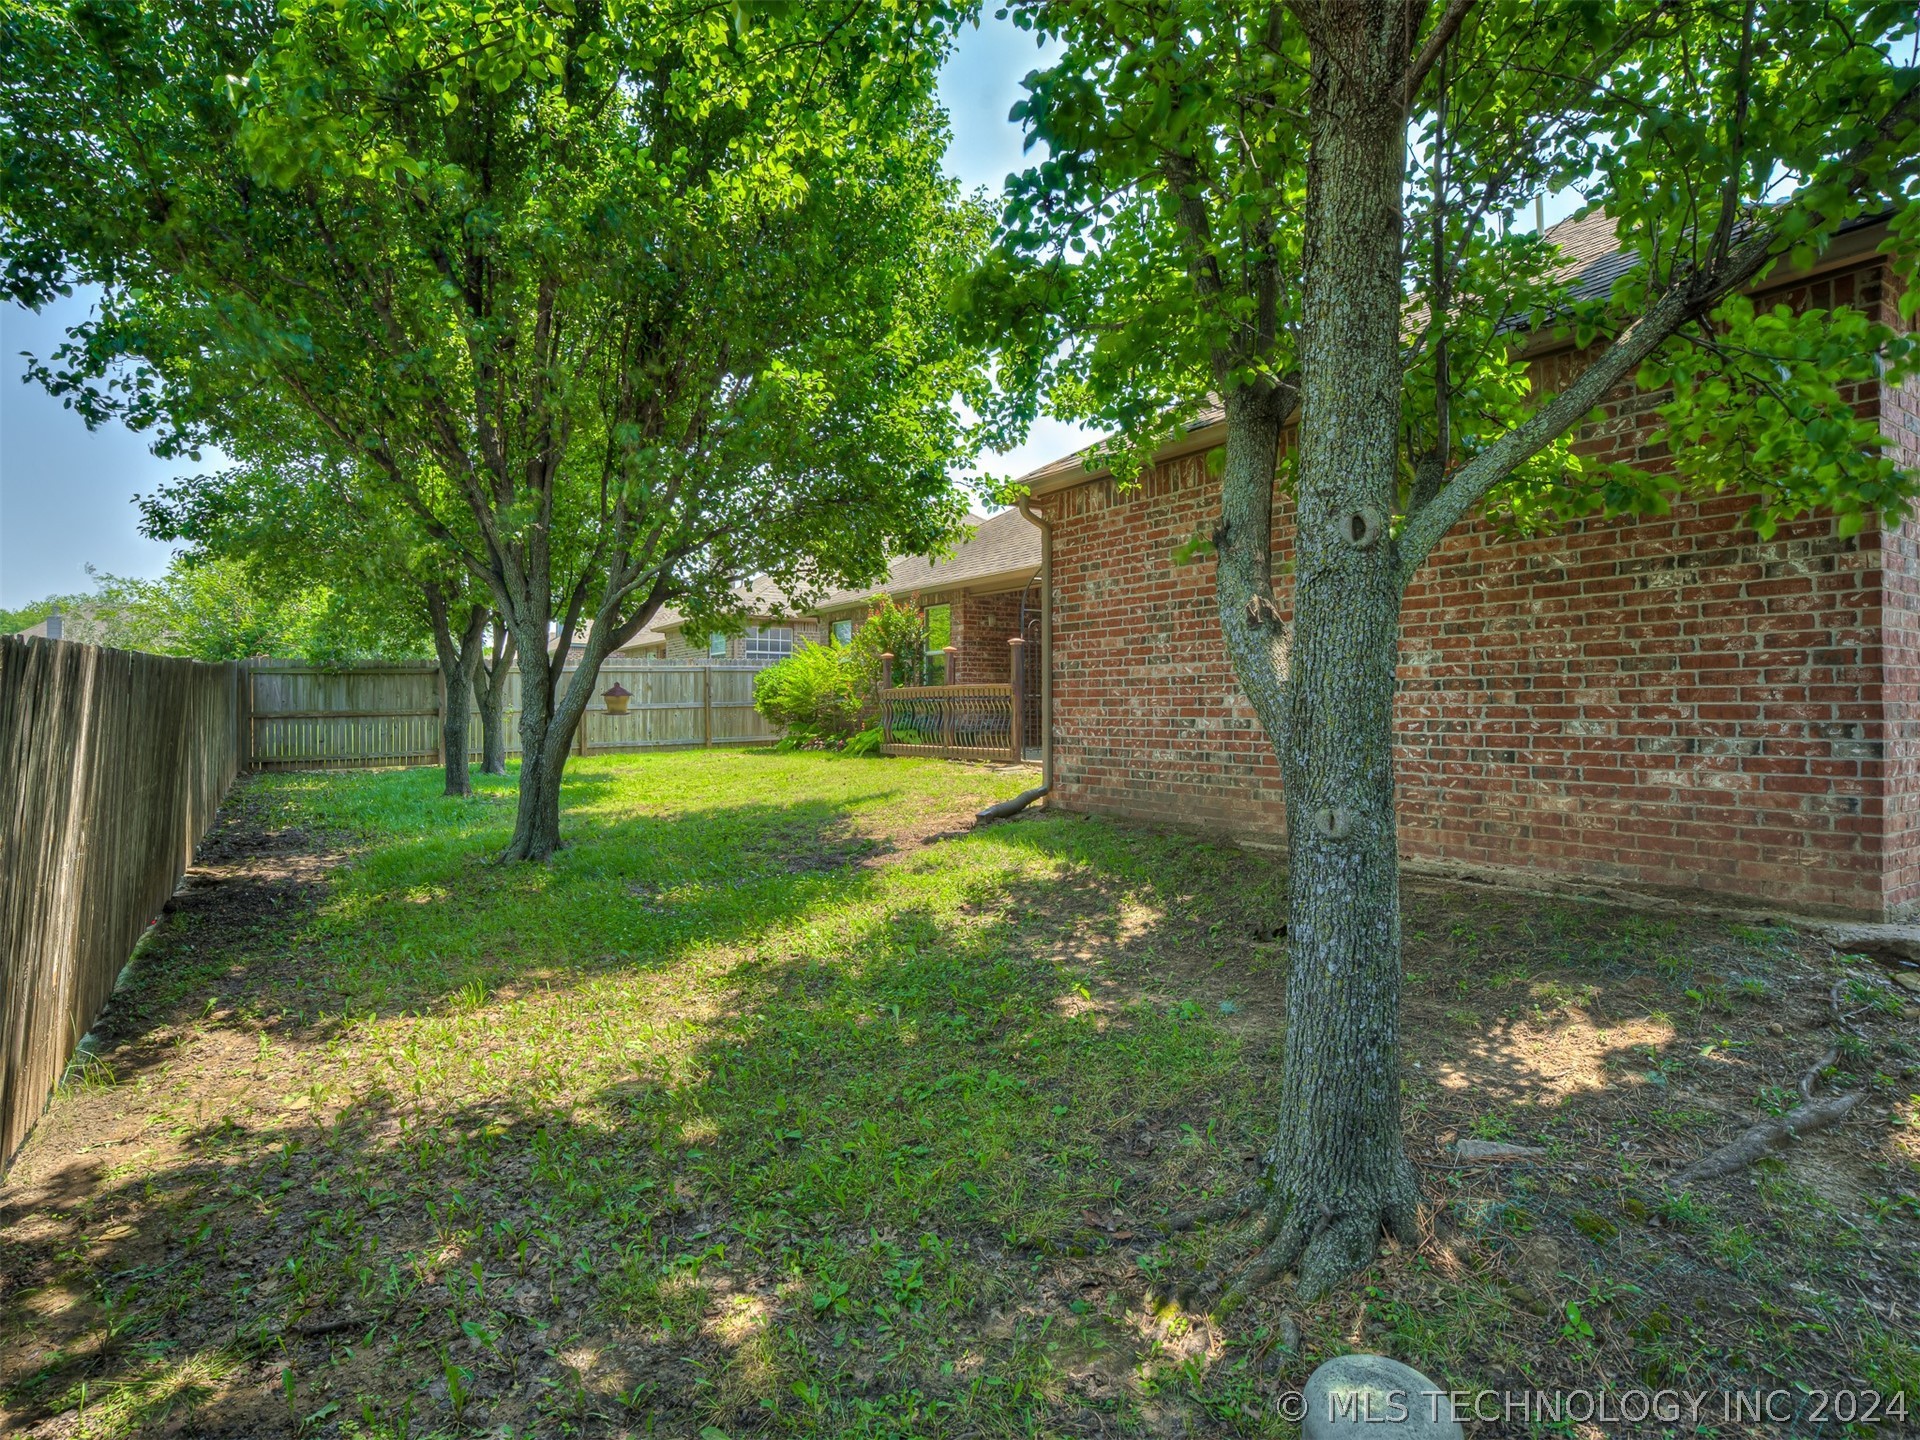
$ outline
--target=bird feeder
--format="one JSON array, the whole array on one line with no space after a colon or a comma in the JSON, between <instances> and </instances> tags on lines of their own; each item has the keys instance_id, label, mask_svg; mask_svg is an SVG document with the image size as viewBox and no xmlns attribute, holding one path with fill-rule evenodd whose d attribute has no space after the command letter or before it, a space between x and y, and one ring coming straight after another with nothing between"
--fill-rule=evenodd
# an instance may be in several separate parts
<instances>
[{"instance_id":1,"label":"bird feeder","mask_svg":"<svg viewBox=\"0 0 1920 1440\"><path fill-rule=\"evenodd\" d=\"M608 713L619 715L626 715L631 693L616 681L602 696Z\"/></svg>"}]
</instances>

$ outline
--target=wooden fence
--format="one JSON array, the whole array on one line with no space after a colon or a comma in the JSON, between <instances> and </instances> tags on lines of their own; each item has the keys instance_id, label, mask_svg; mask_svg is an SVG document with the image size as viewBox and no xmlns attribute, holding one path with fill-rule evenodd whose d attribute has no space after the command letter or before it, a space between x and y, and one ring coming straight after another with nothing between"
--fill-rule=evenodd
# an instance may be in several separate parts
<instances>
[{"instance_id":1,"label":"wooden fence","mask_svg":"<svg viewBox=\"0 0 1920 1440\"><path fill-rule=\"evenodd\" d=\"M241 769L348 768L436 763L440 760L442 691L438 668L430 663L360 664L335 671L286 661L217 665L67 642L0 636L0 1174L34 1124L76 1047L102 1009L141 934L172 894L236 773ZM582 753L766 742L780 734L752 708L753 667L678 667L619 661L603 667L575 744ZM518 751L518 673L509 676L505 718L509 753ZM609 711L603 693L617 681L632 694L624 714ZM477 711L470 731L476 760L483 741Z\"/></svg>"},{"instance_id":2,"label":"wooden fence","mask_svg":"<svg viewBox=\"0 0 1920 1440\"><path fill-rule=\"evenodd\" d=\"M261 769L319 769L428 764L440 762L442 689L438 666L428 662L365 664L332 671L298 663L261 661L247 666L252 701L250 764ZM575 740L579 754L771 742L781 734L752 707L753 666L667 666L634 660L604 663ZM516 668L507 676L503 712L508 754L519 753L520 674ZM603 694L617 682L631 694L624 714L611 712ZM476 706L469 731L472 758L479 760L483 736Z\"/></svg>"},{"instance_id":3,"label":"wooden fence","mask_svg":"<svg viewBox=\"0 0 1920 1440\"><path fill-rule=\"evenodd\" d=\"M0 636L0 1169L4 1169L39 1115L79 1041L105 1003L138 938L170 896L239 767L246 691L237 665L217 665L57 641Z\"/></svg>"},{"instance_id":4,"label":"wooden fence","mask_svg":"<svg viewBox=\"0 0 1920 1440\"><path fill-rule=\"evenodd\" d=\"M245 666L251 720L247 757L251 769L346 768L432 764L441 758L440 671L434 662L359 663L346 669L326 669L297 662L251 661Z\"/></svg>"}]
</instances>

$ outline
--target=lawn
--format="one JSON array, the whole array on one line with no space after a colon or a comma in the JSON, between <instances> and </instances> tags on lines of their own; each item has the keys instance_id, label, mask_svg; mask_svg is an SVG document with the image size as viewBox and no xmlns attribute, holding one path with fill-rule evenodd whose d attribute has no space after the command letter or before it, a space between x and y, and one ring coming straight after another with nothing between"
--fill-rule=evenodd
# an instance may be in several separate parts
<instances>
[{"instance_id":1,"label":"lawn","mask_svg":"<svg viewBox=\"0 0 1920 1440\"><path fill-rule=\"evenodd\" d=\"M492 866L513 812L509 782L484 780L472 801L441 800L433 771L259 776L237 790L170 914L152 931L107 1018L0 1191L0 1429L9 1435L802 1435L1295 1434L1280 1402L1329 1353L1375 1349L1465 1388L1873 1389L1920 1405L1920 1129L1914 1015L1882 962L1842 955L1785 924L1626 909L1408 881L1407 1138L1431 1201L1430 1235L1315 1307L1277 1286L1219 1322L1153 1302L1157 1277L1204 1260L1221 1236L1157 1237L1156 1219L1243 1183L1266 1129L1284 1015L1283 875L1273 857L1182 834L1046 813L975 830L971 812L1032 782L1029 772L757 751L587 758L569 766L565 852L548 868ZM1796 1100L1795 1081L1831 1045L1831 1086L1867 1092L1848 1122L1744 1173L1676 1194L1658 1177ZM1462 1162L1461 1138L1526 1142L1546 1154L1516 1163ZM1720 1419L1719 1399L1683 1434L1781 1433ZM1602 1433L1515 1420L1479 1434Z\"/></svg>"}]
</instances>

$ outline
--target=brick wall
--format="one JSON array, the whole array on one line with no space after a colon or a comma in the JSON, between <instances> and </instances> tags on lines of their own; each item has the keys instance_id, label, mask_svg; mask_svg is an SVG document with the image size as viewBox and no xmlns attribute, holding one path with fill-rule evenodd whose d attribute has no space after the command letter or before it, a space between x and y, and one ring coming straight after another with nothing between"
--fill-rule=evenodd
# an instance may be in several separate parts
<instances>
[{"instance_id":1,"label":"brick wall","mask_svg":"<svg viewBox=\"0 0 1920 1440\"><path fill-rule=\"evenodd\" d=\"M1025 591L1016 590L985 594L969 594L951 598L958 683L1006 683L1010 677L1010 640L1019 634ZM1033 596L1026 597L1028 606L1037 605L1037 586Z\"/></svg>"},{"instance_id":2,"label":"brick wall","mask_svg":"<svg viewBox=\"0 0 1920 1440\"><path fill-rule=\"evenodd\" d=\"M1825 519L1797 523L1764 542L1741 522L1746 503L1732 498L1678 506L1664 517L1582 522L1548 539L1512 540L1479 520L1453 533L1406 596L1397 720L1401 849L1408 858L1487 868L1521 867L1633 885L1724 893L1802 909L1867 915L1903 911L1920 898L1920 526L1841 539ZM1212 564L1172 565L1173 546L1213 525L1218 491L1197 454L1158 466L1130 493L1097 479L1043 501L1055 522L1054 675L1057 796L1066 807L1173 821L1278 839L1285 829L1277 765L1224 657L1215 616ZM1581 437L1581 449L1659 466L1663 455L1648 433L1656 395L1621 395ZM1920 396L1887 396L1905 445L1920 433ZM1832 278L1814 304L1863 294L1857 275ZM1285 505L1276 517L1276 555L1291 550Z\"/></svg>"}]
</instances>

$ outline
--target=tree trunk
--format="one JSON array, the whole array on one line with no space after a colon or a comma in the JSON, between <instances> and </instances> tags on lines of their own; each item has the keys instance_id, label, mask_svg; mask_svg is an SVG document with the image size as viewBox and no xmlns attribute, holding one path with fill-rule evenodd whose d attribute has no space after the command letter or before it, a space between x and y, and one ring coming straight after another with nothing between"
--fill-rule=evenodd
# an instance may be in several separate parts
<instances>
[{"instance_id":1,"label":"tree trunk","mask_svg":"<svg viewBox=\"0 0 1920 1440\"><path fill-rule=\"evenodd\" d=\"M538 602L513 606L510 622L520 664L521 684L520 730L522 749L516 831L500 859L546 861L562 846L559 827L561 785L570 749L606 657L654 617L667 594L662 580L622 623L615 612L623 596L615 594L592 616L585 645L565 686L561 686L563 652L548 653L548 611ZM579 617L577 601L560 627L561 645L569 647Z\"/></svg>"},{"instance_id":2,"label":"tree trunk","mask_svg":"<svg viewBox=\"0 0 1920 1440\"><path fill-rule=\"evenodd\" d=\"M475 693L483 728L483 746L482 773L503 776L506 772L506 744L503 717L506 683L513 664L516 647L500 616L496 614L490 622L494 629L493 651L476 676Z\"/></svg>"},{"instance_id":3,"label":"tree trunk","mask_svg":"<svg viewBox=\"0 0 1920 1440\"><path fill-rule=\"evenodd\" d=\"M521 696L520 715L521 763L515 831L501 859L545 862L562 847L559 828L560 790L566 751L571 739L570 729L555 722L553 687L548 677L545 635L515 633L521 668ZM559 738L558 756L552 753L552 740Z\"/></svg>"},{"instance_id":4,"label":"tree trunk","mask_svg":"<svg viewBox=\"0 0 1920 1440\"><path fill-rule=\"evenodd\" d=\"M473 684L479 665L485 613L480 607L470 607L461 636L454 637L446 596L437 584L428 583L424 589L442 681L442 751L444 771L444 796L463 797L472 795L468 740Z\"/></svg>"},{"instance_id":5,"label":"tree trunk","mask_svg":"<svg viewBox=\"0 0 1920 1440\"><path fill-rule=\"evenodd\" d=\"M1285 1270L1295 1270L1302 1295L1313 1298L1371 1260L1382 1231L1413 1240L1420 1192L1401 1135L1399 1088L1400 928L1392 729L1400 595L1388 522L1396 496L1400 374L1402 191L1406 123L1398 89L1407 51L1404 6L1393 0L1319 6L1312 42L1312 113L1298 379L1300 404L1293 625L1286 636L1272 607L1270 529L1277 442L1291 388L1225 384L1227 433L1216 579L1224 641L1247 696L1277 746L1287 811L1289 872L1288 1019L1277 1130L1264 1167L1265 1249L1235 1284L1230 1301Z\"/></svg>"},{"instance_id":6,"label":"tree trunk","mask_svg":"<svg viewBox=\"0 0 1920 1440\"><path fill-rule=\"evenodd\" d=\"M477 696L483 731L483 744L482 773L490 775L504 775L506 771L506 742L504 728L504 687L490 683L477 687Z\"/></svg>"},{"instance_id":7,"label":"tree trunk","mask_svg":"<svg viewBox=\"0 0 1920 1440\"><path fill-rule=\"evenodd\" d=\"M542 664L527 665L528 654L545 656L541 649L529 649L526 634L515 636L521 660L521 771L515 833L501 859L545 861L564 845L559 832L560 797L565 765L604 656L604 644L590 642L563 689L556 685Z\"/></svg>"},{"instance_id":8,"label":"tree trunk","mask_svg":"<svg viewBox=\"0 0 1920 1440\"><path fill-rule=\"evenodd\" d=\"M1287 735L1281 757L1288 825L1289 939L1288 1021L1278 1131L1269 1159L1284 1250L1297 1243L1300 1290L1314 1296L1372 1260L1382 1230L1413 1241L1420 1193L1401 1133L1399 1060L1400 922L1393 756L1393 717L1400 595L1387 523L1396 497L1402 292L1399 288L1406 119L1398 88L1408 49L1400 0L1370 3L1326 6L1314 48L1303 292L1295 589Z\"/></svg>"},{"instance_id":9,"label":"tree trunk","mask_svg":"<svg viewBox=\"0 0 1920 1440\"><path fill-rule=\"evenodd\" d=\"M441 724L444 774L443 795L464 797L472 794L468 741L471 709L470 677L464 667L454 665L449 675L447 666L442 663L445 703Z\"/></svg>"}]
</instances>

